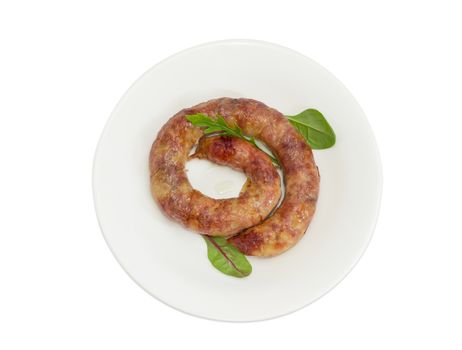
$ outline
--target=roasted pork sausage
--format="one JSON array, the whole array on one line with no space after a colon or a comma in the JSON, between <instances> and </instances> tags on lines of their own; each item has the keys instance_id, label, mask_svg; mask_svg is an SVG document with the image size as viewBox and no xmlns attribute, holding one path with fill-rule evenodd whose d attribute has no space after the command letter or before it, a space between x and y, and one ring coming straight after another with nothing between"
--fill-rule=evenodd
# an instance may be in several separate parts
<instances>
[{"instance_id":1,"label":"roasted pork sausage","mask_svg":"<svg viewBox=\"0 0 462 350\"><path fill-rule=\"evenodd\" d=\"M190 124L184 116L191 114L203 113L213 118L221 114L229 124L237 124L246 134L264 142L278 159L284 174L285 196L281 204L269 218L227 240L245 254L257 256L273 256L282 253L298 242L305 232L314 214L319 190L319 174L310 148L304 139L281 113L256 100L246 99L219 98L182 110L170 119L160 132L151 150L150 158L151 186L153 195L168 215L187 225L193 212L191 208L195 200L194 191L187 180L184 167L189 151L203 134L201 129ZM204 205L208 221L214 221L214 206ZM207 234L215 234L218 232L205 232L206 227L200 227L192 225L191 228ZM242 219L235 217L230 220L229 225Z\"/></svg>"}]
</instances>

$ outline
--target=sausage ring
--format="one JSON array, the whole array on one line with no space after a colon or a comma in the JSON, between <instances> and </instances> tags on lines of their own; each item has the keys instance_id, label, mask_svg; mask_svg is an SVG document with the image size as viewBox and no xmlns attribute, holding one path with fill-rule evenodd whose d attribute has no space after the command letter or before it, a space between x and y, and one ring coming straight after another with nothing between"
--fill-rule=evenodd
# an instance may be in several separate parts
<instances>
[{"instance_id":1,"label":"sausage ring","mask_svg":"<svg viewBox=\"0 0 462 350\"><path fill-rule=\"evenodd\" d=\"M304 139L281 113L256 100L221 98L208 101L181 111L171 118L159 133L150 153L151 190L154 197L168 215L185 224L192 213L191 207L194 201L185 172L184 166L190 150L203 134L201 129L190 124L184 116L191 114L203 113L212 118L218 115L222 115L229 124L237 124L246 134L264 142L278 159L284 174L285 196L281 204L269 218L227 240L246 255L265 256L278 255L296 244L305 232L314 214L319 190L319 174L310 148ZM207 234L217 232L205 232L204 228L195 229ZM203 207L207 211L209 207Z\"/></svg>"}]
</instances>

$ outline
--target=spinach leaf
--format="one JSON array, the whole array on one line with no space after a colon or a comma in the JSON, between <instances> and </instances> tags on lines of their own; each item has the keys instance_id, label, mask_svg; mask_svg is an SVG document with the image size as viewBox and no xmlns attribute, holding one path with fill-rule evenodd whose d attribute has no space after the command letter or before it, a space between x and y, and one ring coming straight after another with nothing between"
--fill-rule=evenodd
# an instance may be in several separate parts
<instances>
[{"instance_id":1,"label":"spinach leaf","mask_svg":"<svg viewBox=\"0 0 462 350\"><path fill-rule=\"evenodd\" d=\"M336 141L336 136L332 128L322 114L317 109L308 109L295 116L287 116L288 119L294 127L298 130L313 149L325 149L333 146Z\"/></svg>"},{"instance_id":2,"label":"spinach leaf","mask_svg":"<svg viewBox=\"0 0 462 350\"><path fill-rule=\"evenodd\" d=\"M252 272L252 267L245 256L235 247L227 242L226 238L220 237L203 236L207 244L208 252L208 258L214 267L223 273L232 276L240 278L248 276Z\"/></svg>"}]
</instances>

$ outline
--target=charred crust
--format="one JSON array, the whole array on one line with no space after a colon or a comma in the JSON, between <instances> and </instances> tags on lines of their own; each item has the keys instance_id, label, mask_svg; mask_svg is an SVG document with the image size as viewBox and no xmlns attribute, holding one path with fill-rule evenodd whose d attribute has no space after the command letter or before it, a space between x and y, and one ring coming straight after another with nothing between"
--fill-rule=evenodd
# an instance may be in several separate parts
<instances>
[{"instance_id":1,"label":"charred crust","mask_svg":"<svg viewBox=\"0 0 462 350\"><path fill-rule=\"evenodd\" d=\"M251 230L249 233L239 235L229 238L228 242L236 247L241 252L246 255L253 255L260 250L264 243L264 239L262 235L258 234L253 234Z\"/></svg>"}]
</instances>

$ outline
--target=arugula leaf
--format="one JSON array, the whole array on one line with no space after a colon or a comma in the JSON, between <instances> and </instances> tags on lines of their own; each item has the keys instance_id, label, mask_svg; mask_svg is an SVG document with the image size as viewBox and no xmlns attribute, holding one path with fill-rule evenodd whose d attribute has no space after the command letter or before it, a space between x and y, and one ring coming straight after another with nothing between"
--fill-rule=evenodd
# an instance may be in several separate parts
<instances>
[{"instance_id":1,"label":"arugula leaf","mask_svg":"<svg viewBox=\"0 0 462 350\"><path fill-rule=\"evenodd\" d=\"M333 146L336 141L336 136L332 128L322 114L317 109L308 109L295 116L287 116L288 119L294 127L298 130L313 149L325 149Z\"/></svg>"},{"instance_id":2,"label":"arugula leaf","mask_svg":"<svg viewBox=\"0 0 462 350\"><path fill-rule=\"evenodd\" d=\"M196 126L205 128L204 131L205 134L220 133L224 135L231 136L243 139L249 142L257 148L267 154L275 165L279 166L279 163L276 158L269 154L264 151L257 145L253 136L246 136L242 131L239 126L235 124L231 126L225 120L221 115L217 115L217 119L215 120L204 114L198 113L199 114L185 115L186 119Z\"/></svg>"},{"instance_id":3,"label":"arugula leaf","mask_svg":"<svg viewBox=\"0 0 462 350\"><path fill-rule=\"evenodd\" d=\"M232 245L228 243L226 239L222 237L217 237L203 236L203 237L207 244L208 258L214 267L223 273L232 276L240 278L248 276L252 271L252 267L245 256L236 248Z\"/></svg>"}]
</instances>

